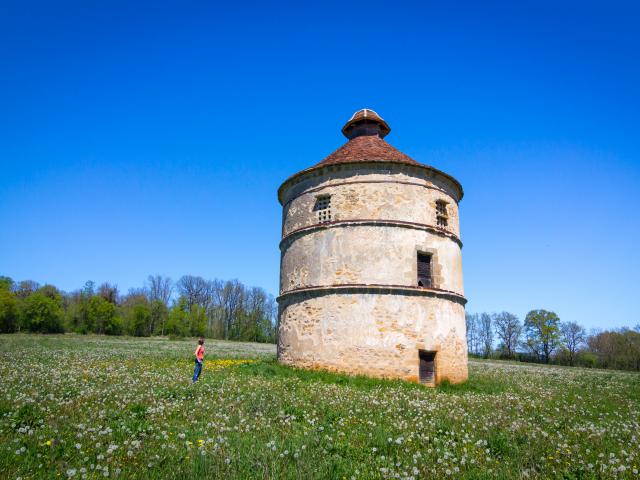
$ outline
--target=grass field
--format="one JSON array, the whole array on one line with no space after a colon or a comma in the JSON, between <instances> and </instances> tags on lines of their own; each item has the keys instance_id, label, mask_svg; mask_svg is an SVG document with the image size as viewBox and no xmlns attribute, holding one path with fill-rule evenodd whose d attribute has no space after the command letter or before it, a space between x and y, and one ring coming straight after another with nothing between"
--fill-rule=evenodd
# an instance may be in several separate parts
<instances>
[{"instance_id":1,"label":"grass field","mask_svg":"<svg viewBox=\"0 0 640 480\"><path fill-rule=\"evenodd\" d=\"M194 342L100 337L0 335L0 478L9 478L279 478L373 479L378 478L636 478L640 469L640 374L489 362L471 362L469 383L461 386L444 385L434 390L411 384L288 369L274 363L275 346L209 341L202 380L190 386Z\"/></svg>"}]
</instances>

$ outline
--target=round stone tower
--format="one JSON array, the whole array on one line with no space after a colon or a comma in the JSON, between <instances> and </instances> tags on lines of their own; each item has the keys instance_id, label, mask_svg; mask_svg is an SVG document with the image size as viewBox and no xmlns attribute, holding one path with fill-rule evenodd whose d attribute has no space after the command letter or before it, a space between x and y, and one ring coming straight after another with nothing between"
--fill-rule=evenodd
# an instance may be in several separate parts
<instances>
[{"instance_id":1,"label":"round stone tower","mask_svg":"<svg viewBox=\"0 0 640 480\"><path fill-rule=\"evenodd\" d=\"M417 162L388 144L383 138L391 131L388 125L375 111L364 109L355 113L341 130L349 141L321 162L288 178L279 188L278 195L283 208L279 310L278 360L284 364L380 377L399 378L434 385L445 379L459 383L467 379L467 357L461 252L462 244L459 237L458 204L463 195L462 187L453 177L432 167Z\"/></svg>"}]
</instances>

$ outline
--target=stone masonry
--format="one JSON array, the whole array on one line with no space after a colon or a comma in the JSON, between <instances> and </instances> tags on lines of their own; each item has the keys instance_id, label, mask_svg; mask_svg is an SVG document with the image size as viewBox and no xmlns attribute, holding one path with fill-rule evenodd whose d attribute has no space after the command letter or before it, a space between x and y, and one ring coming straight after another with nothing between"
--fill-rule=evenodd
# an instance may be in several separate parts
<instances>
[{"instance_id":1,"label":"stone masonry","mask_svg":"<svg viewBox=\"0 0 640 480\"><path fill-rule=\"evenodd\" d=\"M459 234L458 204L463 194L460 184L450 176L432 167L421 164L401 153L383 139L391 129L373 110L357 111L342 130L350 141L322 162L287 179L279 189L279 199L283 207L279 309L278 359L281 363L302 367L389 378L399 378L434 385L445 379L455 383L467 380L467 357L461 253Z\"/></svg>"}]
</instances>

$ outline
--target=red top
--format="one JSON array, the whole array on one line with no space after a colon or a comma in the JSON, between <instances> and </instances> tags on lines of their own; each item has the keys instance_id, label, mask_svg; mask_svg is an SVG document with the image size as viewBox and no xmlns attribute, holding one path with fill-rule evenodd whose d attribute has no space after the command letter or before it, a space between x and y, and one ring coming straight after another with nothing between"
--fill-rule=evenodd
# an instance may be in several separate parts
<instances>
[{"instance_id":1,"label":"red top","mask_svg":"<svg viewBox=\"0 0 640 480\"><path fill-rule=\"evenodd\" d=\"M202 361L204 357L205 350L203 345L198 345L196 349L195 354L196 358L200 361Z\"/></svg>"}]
</instances>

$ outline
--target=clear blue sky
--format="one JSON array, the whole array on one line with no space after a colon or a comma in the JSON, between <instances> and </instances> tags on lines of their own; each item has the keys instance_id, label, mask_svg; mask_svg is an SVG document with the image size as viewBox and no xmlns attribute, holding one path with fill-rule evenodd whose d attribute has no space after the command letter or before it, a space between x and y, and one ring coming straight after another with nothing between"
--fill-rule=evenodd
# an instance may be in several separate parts
<instances>
[{"instance_id":1,"label":"clear blue sky","mask_svg":"<svg viewBox=\"0 0 640 480\"><path fill-rule=\"evenodd\" d=\"M187 273L210 278L235 278L277 294L281 211L275 190L286 177L321 160L344 142L339 128L358 107L376 109L393 128L386 140L416 159L450 173L462 181L466 194L461 206L464 273L469 312L510 310L522 318L530 308L545 308L593 329L640 324L636 300L640 295L640 60L639 8L636 2L267 2L154 2L78 1L35 2L3 0L0 9L0 274L54 284L66 290L78 289L87 280L115 282L122 291L141 285L148 274L161 273L176 279Z\"/></svg>"}]
</instances>

